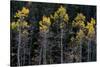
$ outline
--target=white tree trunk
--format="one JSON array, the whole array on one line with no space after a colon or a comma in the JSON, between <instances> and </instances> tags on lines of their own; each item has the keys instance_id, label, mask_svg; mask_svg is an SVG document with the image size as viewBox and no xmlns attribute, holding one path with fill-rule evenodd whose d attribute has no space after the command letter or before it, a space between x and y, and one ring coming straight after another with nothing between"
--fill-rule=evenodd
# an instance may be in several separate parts
<instances>
[{"instance_id":1,"label":"white tree trunk","mask_svg":"<svg viewBox=\"0 0 100 67\"><path fill-rule=\"evenodd\" d=\"M63 41L62 43L63 39L63 29L61 29L61 63L63 63Z\"/></svg>"},{"instance_id":2,"label":"white tree trunk","mask_svg":"<svg viewBox=\"0 0 100 67\"><path fill-rule=\"evenodd\" d=\"M20 21L19 23L19 27L18 28L19 32L18 36L19 35L18 39L18 43L17 54L17 63L19 67L20 65L20 51L21 39L21 32Z\"/></svg>"},{"instance_id":3,"label":"white tree trunk","mask_svg":"<svg viewBox=\"0 0 100 67\"><path fill-rule=\"evenodd\" d=\"M43 64L46 64L46 47L47 41L46 36L46 32L42 33L44 34L44 36L43 40L44 38L43 43Z\"/></svg>"}]
</instances>

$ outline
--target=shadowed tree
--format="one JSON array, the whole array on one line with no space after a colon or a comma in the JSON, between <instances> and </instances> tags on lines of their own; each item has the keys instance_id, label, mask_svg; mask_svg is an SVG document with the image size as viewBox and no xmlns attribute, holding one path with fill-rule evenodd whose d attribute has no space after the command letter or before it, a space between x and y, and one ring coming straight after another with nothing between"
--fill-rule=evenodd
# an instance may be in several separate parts
<instances>
[{"instance_id":1,"label":"shadowed tree","mask_svg":"<svg viewBox=\"0 0 100 67\"><path fill-rule=\"evenodd\" d=\"M82 48L83 40L85 36L84 32L85 24L85 16L81 13L77 14L77 15L74 20L72 24L72 26L76 28L78 30L74 33L76 33L76 38L78 41L77 45L78 43L79 45L79 52L80 50L79 55L80 53L79 59L81 60L79 60L81 63L82 59Z\"/></svg>"}]
</instances>

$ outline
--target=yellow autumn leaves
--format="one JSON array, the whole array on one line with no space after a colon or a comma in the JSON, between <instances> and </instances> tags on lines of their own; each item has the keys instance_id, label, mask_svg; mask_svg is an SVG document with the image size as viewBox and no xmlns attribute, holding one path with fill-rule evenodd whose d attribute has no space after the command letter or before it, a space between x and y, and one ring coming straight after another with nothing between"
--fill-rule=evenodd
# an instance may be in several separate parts
<instances>
[{"instance_id":1,"label":"yellow autumn leaves","mask_svg":"<svg viewBox=\"0 0 100 67\"><path fill-rule=\"evenodd\" d=\"M79 29L79 30L76 34L76 38L79 43L83 38L84 38L85 34L83 30L84 30L85 26L85 21L86 17L81 13L78 13L74 20L72 24L73 27L78 27Z\"/></svg>"},{"instance_id":2,"label":"yellow autumn leaves","mask_svg":"<svg viewBox=\"0 0 100 67\"><path fill-rule=\"evenodd\" d=\"M61 29L64 28L65 24L68 22L69 18L67 13L65 12L67 12L65 8L61 5L59 9L58 7L58 10L54 13L57 13L58 17L58 19L62 20L60 24L60 27ZM56 17L55 14L54 17Z\"/></svg>"},{"instance_id":3,"label":"yellow autumn leaves","mask_svg":"<svg viewBox=\"0 0 100 67\"><path fill-rule=\"evenodd\" d=\"M60 22L60 27L61 29L64 28L65 24L63 21L61 24Z\"/></svg>"},{"instance_id":4,"label":"yellow autumn leaves","mask_svg":"<svg viewBox=\"0 0 100 67\"><path fill-rule=\"evenodd\" d=\"M85 21L86 17L81 13L78 13L76 17L75 18L76 21L81 21L79 20L84 21Z\"/></svg>"},{"instance_id":5,"label":"yellow autumn leaves","mask_svg":"<svg viewBox=\"0 0 100 67\"><path fill-rule=\"evenodd\" d=\"M65 8L61 5L59 9L58 7L58 10L53 14L55 15L50 15L51 18L55 20L60 19L58 18L62 19L65 23L66 22L69 20L68 14L65 12L67 12Z\"/></svg>"},{"instance_id":6,"label":"yellow autumn leaves","mask_svg":"<svg viewBox=\"0 0 100 67\"><path fill-rule=\"evenodd\" d=\"M18 10L18 13L17 11L15 17L27 17L29 13L29 9L25 7L23 7L22 10Z\"/></svg>"},{"instance_id":7,"label":"yellow autumn leaves","mask_svg":"<svg viewBox=\"0 0 100 67\"><path fill-rule=\"evenodd\" d=\"M20 21L21 19L21 17L27 17L29 13L29 9L25 7L23 7L22 10L18 10L18 12L16 12L15 17L18 17L19 18L16 23L15 21L11 23L11 27L12 29L16 29L16 31L19 26L23 28L25 27L29 27L28 22L24 21L26 20Z\"/></svg>"},{"instance_id":8,"label":"yellow autumn leaves","mask_svg":"<svg viewBox=\"0 0 100 67\"><path fill-rule=\"evenodd\" d=\"M23 29L25 27L29 27L28 22L24 21L22 22L12 22L11 24L11 28L14 29L18 28L20 25Z\"/></svg>"},{"instance_id":9,"label":"yellow autumn leaves","mask_svg":"<svg viewBox=\"0 0 100 67\"><path fill-rule=\"evenodd\" d=\"M66 9L61 5L59 9L58 7L58 10L53 14L55 15L50 15L51 19L53 19L55 21L61 19L59 20L63 20L59 22L62 22L60 23L60 27L61 29L64 28L64 27L68 21L69 19Z\"/></svg>"},{"instance_id":10,"label":"yellow autumn leaves","mask_svg":"<svg viewBox=\"0 0 100 67\"><path fill-rule=\"evenodd\" d=\"M66 22L67 23L69 19L67 12L66 14L66 9L62 6L61 5L59 9L58 7L58 10L53 14L55 15L50 15L50 17L43 16L42 19L43 20L39 22L40 28L39 26L40 30L40 31L44 31L44 32L48 30L50 25L51 25L51 23L50 19L53 19L55 21L59 19L63 21L60 23L60 28L63 28ZM53 22L52 21L52 23L53 23Z\"/></svg>"},{"instance_id":11,"label":"yellow autumn leaves","mask_svg":"<svg viewBox=\"0 0 100 67\"><path fill-rule=\"evenodd\" d=\"M52 14L49 16L44 16L46 15L43 16L41 21L39 23L39 27L40 31L44 32L48 30L49 30L49 28L51 24L51 20L53 20L52 24L56 22L58 20L62 20L58 22L60 22L60 27L61 29L64 28L65 24L66 26L66 22L67 24L69 19L68 14L66 8L65 8L61 5L53 15ZM88 30L88 36L91 37L92 37L93 34L95 34L95 28L94 27L96 23L94 18L91 18L91 21L89 22L84 21L86 20L86 18L82 13L78 13L74 20L72 22L72 27L79 27L81 29L78 33L77 31L77 35L79 35L79 36L85 32L82 33L83 30L86 29ZM20 17L27 17L29 13L29 9L25 7L21 8L23 9L17 11L15 15L16 18L17 16L20 20ZM11 23L11 27L12 29L16 29L19 25L22 27L28 27L28 22L24 21L22 22L16 21L18 22L13 22Z\"/></svg>"},{"instance_id":12,"label":"yellow autumn leaves","mask_svg":"<svg viewBox=\"0 0 100 67\"><path fill-rule=\"evenodd\" d=\"M40 31L44 32L48 30L50 25L51 25L50 17L43 16L42 19L43 20L39 22L40 28L39 26Z\"/></svg>"},{"instance_id":13,"label":"yellow autumn leaves","mask_svg":"<svg viewBox=\"0 0 100 67\"><path fill-rule=\"evenodd\" d=\"M57 9L59 10L56 11L59 16L60 17L64 17L66 14L66 10L63 6L59 6L61 7Z\"/></svg>"},{"instance_id":14,"label":"yellow autumn leaves","mask_svg":"<svg viewBox=\"0 0 100 67\"><path fill-rule=\"evenodd\" d=\"M85 18L85 17L82 13L78 13L74 20L72 24L73 27L81 27L81 28L85 27L85 22L84 24Z\"/></svg>"},{"instance_id":15,"label":"yellow autumn leaves","mask_svg":"<svg viewBox=\"0 0 100 67\"><path fill-rule=\"evenodd\" d=\"M95 34L95 27L94 27L96 22L94 18L91 18L90 22L86 22L85 20L86 20L84 15L81 13L77 14L77 15L74 20L72 24L73 27L78 27L79 29L79 31L77 33L76 39L80 40L81 39L87 36L88 38L92 38ZM84 33L84 30L88 30L86 31ZM87 33L86 35L84 34ZM86 25L86 23L87 23L87 24Z\"/></svg>"},{"instance_id":16,"label":"yellow autumn leaves","mask_svg":"<svg viewBox=\"0 0 100 67\"><path fill-rule=\"evenodd\" d=\"M82 29L80 29L78 33L77 31L77 35L76 38L80 43L80 39L81 41L83 39L85 35Z\"/></svg>"},{"instance_id":17,"label":"yellow autumn leaves","mask_svg":"<svg viewBox=\"0 0 100 67\"><path fill-rule=\"evenodd\" d=\"M11 25L11 29L16 29L16 27L20 24L17 22L12 22Z\"/></svg>"},{"instance_id":18,"label":"yellow autumn leaves","mask_svg":"<svg viewBox=\"0 0 100 67\"><path fill-rule=\"evenodd\" d=\"M90 23L89 21L86 27L87 31L88 29L88 35L90 39L91 37L92 39L93 35L95 35L95 27L94 27L96 22L95 21L94 17L93 19L92 17Z\"/></svg>"}]
</instances>

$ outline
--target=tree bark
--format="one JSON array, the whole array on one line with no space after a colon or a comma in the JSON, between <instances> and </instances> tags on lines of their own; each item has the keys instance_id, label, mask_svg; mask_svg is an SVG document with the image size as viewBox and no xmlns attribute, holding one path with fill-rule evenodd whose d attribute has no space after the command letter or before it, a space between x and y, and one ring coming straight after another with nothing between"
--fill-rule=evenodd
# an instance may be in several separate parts
<instances>
[{"instance_id":1,"label":"tree bark","mask_svg":"<svg viewBox=\"0 0 100 67\"><path fill-rule=\"evenodd\" d=\"M44 34L43 43L43 64L46 64L46 43L47 41L46 36L46 32L42 33Z\"/></svg>"},{"instance_id":2,"label":"tree bark","mask_svg":"<svg viewBox=\"0 0 100 67\"><path fill-rule=\"evenodd\" d=\"M39 60L39 66L41 63L42 56L41 58L42 54L42 47L41 46L40 51L39 55L40 53Z\"/></svg>"},{"instance_id":3,"label":"tree bark","mask_svg":"<svg viewBox=\"0 0 100 67\"><path fill-rule=\"evenodd\" d=\"M63 63L63 41L62 43L63 39L63 29L61 29L61 63Z\"/></svg>"},{"instance_id":4,"label":"tree bark","mask_svg":"<svg viewBox=\"0 0 100 67\"><path fill-rule=\"evenodd\" d=\"M82 62L82 39L80 42L80 62Z\"/></svg>"},{"instance_id":5,"label":"tree bark","mask_svg":"<svg viewBox=\"0 0 100 67\"><path fill-rule=\"evenodd\" d=\"M91 61L91 40L88 40L88 61Z\"/></svg>"},{"instance_id":6,"label":"tree bark","mask_svg":"<svg viewBox=\"0 0 100 67\"><path fill-rule=\"evenodd\" d=\"M19 34L18 38L18 42L17 55L17 63L19 67L20 65L20 51L21 39L21 31L20 22L19 20L19 25L18 30L19 32L18 36Z\"/></svg>"}]
</instances>

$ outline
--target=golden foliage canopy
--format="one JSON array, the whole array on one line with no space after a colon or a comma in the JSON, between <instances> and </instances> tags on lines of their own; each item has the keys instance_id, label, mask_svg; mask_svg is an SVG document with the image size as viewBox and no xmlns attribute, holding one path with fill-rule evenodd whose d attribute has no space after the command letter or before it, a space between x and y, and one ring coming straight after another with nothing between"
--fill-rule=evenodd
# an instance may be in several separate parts
<instances>
[{"instance_id":1,"label":"golden foliage canopy","mask_svg":"<svg viewBox=\"0 0 100 67\"><path fill-rule=\"evenodd\" d=\"M22 10L18 10L18 13L17 11L15 17L27 17L29 13L29 9L25 7L23 7Z\"/></svg>"},{"instance_id":2,"label":"golden foliage canopy","mask_svg":"<svg viewBox=\"0 0 100 67\"><path fill-rule=\"evenodd\" d=\"M95 24L96 22L94 18L91 18L91 21L87 23L86 29L88 30L88 37L90 37L90 38L94 36L95 34Z\"/></svg>"},{"instance_id":3,"label":"golden foliage canopy","mask_svg":"<svg viewBox=\"0 0 100 67\"><path fill-rule=\"evenodd\" d=\"M53 14L55 15L50 15L51 18L55 20L60 19L61 19L65 22L67 22L69 19L66 9L61 5L59 9L58 7L58 10Z\"/></svg>"},{"instance_id":4,"label":"golden foliage canopy","mask_svg":"<svg viewBox=\"0 0 100 67\"><path fill-rule=\"evenodd\" d=\"M58 9L54 14L55 15L50 15L51 19L53 19L55 23L56 20L61 20L60 23L61 21L60 26L61 30L68 21L69 19L67 12L67 10L61 5Z\"/></svg>"},{"instance_id":5,"label":"golden foliage canopy","mask_svg":"<svg viewBox=\"0 0 100 67\"><path fill-rule=\"evenodd\" d=\"M13 30L18 28L20 26L22 28L29 27L28 22L24 21L22 22L12 22L11 25L11 29L13 29Z\"/></svg>"},{"instance_id":6,"label":"golden foliage canopy","mask_svg":"<svg viewBox=\"0 0 100 67\"><path fill-rule=\"evenodd\" d=\"M84 28L85 26L85 18L86 18L82 13L78 13L73 22L72 25L74 27Z\"/></svg>"},{"instance_id":7,"label":"golden foliage canopy","mask_svg":"<svg viewBox=\"0 0 100 67\"><path fill-rule=\"evenodd\" d=\"M28 22L27 22L22 18L20 17L27 17L29 13L29 9L25 7L23 7L22 10L17 10L19 11L15 13L17 14L14 16L19 18L15 23L15 21L11 23L11 29L15 30L16 28L17 32L19 30L17 29L20 25L21 28L28 27L29 27ZM22 20L24 21L21 21Z\"/></svg>"},{"instance_id":8,"label":"golden foliage canopy","mask_svg":"<svg viewBox=\"0 0 100 67\"><path fill-rule=\"evenodd\" d=\"M85 36L85 35L83 31L83 30L80 29L78 33L77 31L76 38L77 42L79 42L80 43Z\"/></svg>"},{"instance_id":9,"label":"golden foliage canopy","mask_svg":"<svg viewBox=\"0 0 100 67\"><path fill-rule=\"evenodd\" d=\"M44 32L48 30L50 25L51 25L50 17L43 16L42 19L43 20L39 22L40 27L40 31Z\"/></svg>"}]
</instances>

